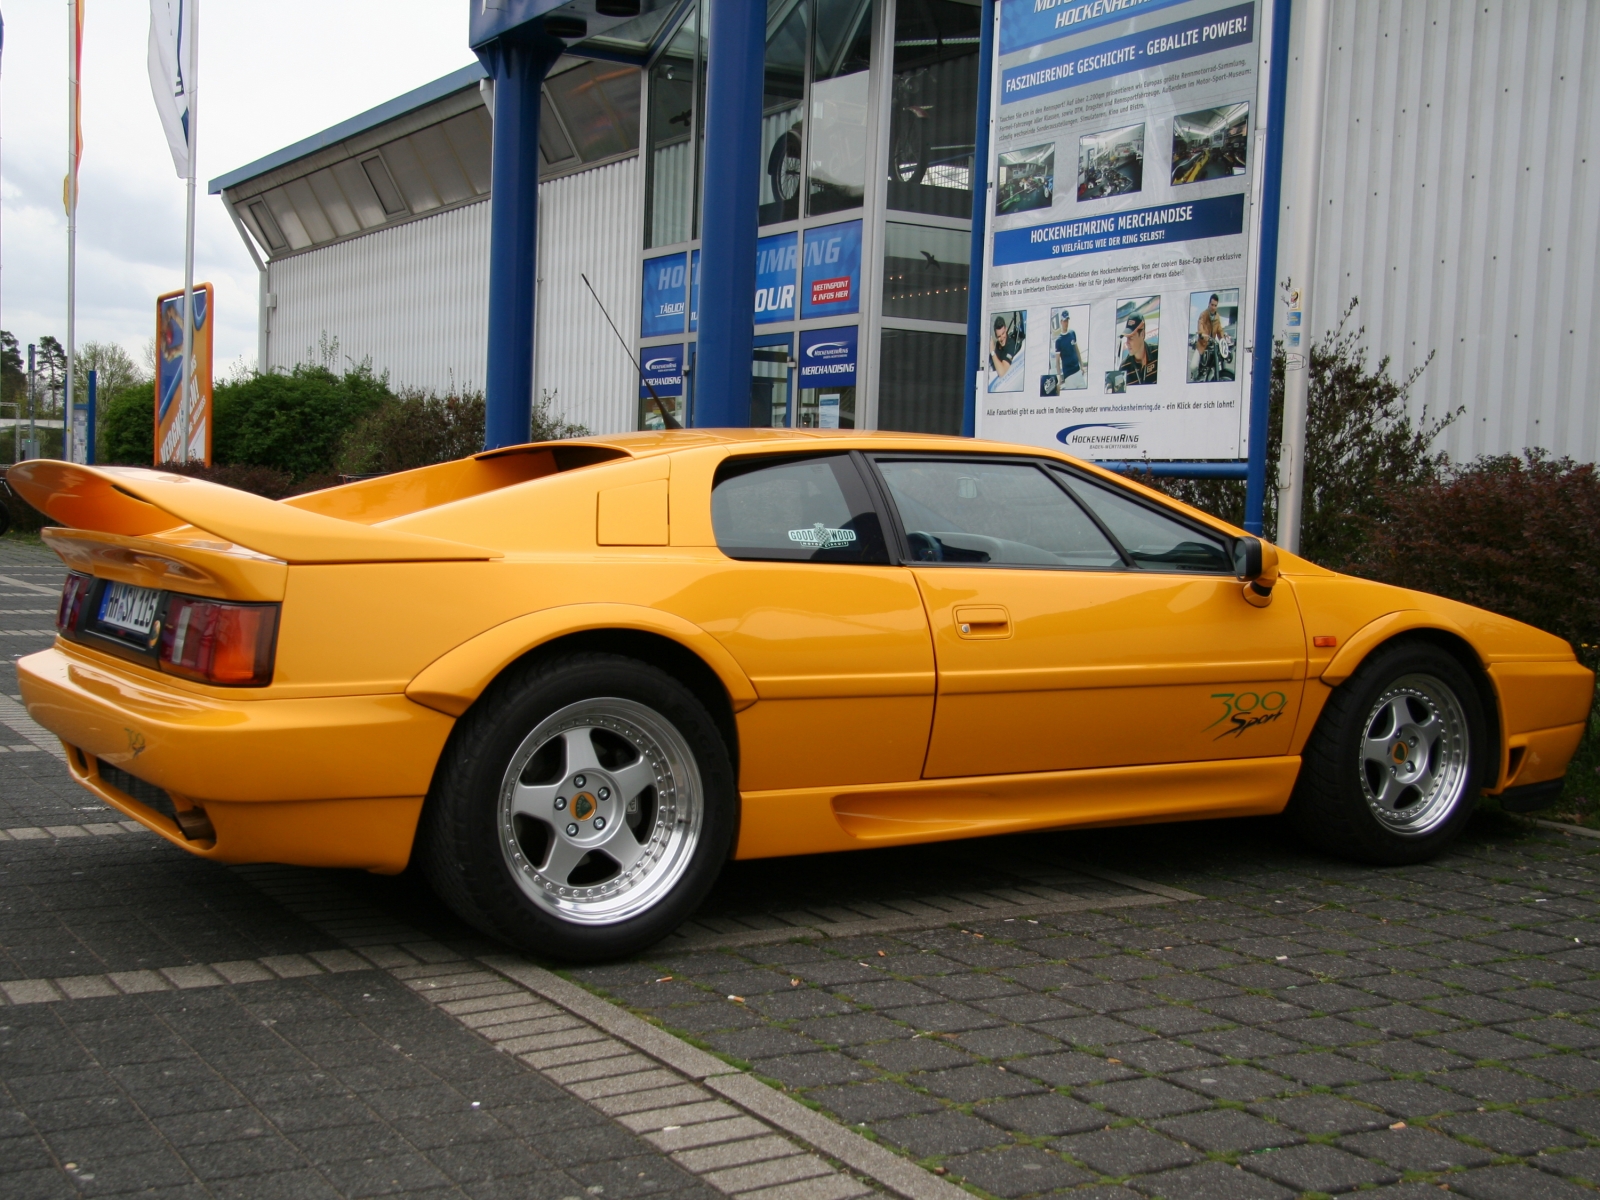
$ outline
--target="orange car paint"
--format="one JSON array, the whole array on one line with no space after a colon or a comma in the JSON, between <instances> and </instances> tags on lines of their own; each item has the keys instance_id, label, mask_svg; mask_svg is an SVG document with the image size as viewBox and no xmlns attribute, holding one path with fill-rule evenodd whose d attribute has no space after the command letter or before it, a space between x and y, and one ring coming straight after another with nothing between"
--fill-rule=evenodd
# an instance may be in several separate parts
<instances>
[{"instance_id":1,"label":"orange car paint","mask_svg":"<svg viewBox=\"0 0 1600 1200\"><path fill-rule=\"evenodd\" d=\"M33 461L12 469L11 484L32 503L72 526L46 536L72 568L144 586L283 603L274 680L265 688L229 689L181 679L68 640L18 663L22 691L33 717L65 740L76 777L97 794L191 852L217 858L400 870L435 766L453 724L512 661L565 635L622 630L668 639L699 658L722 683L737 726L743 811L738 856L750 858L1033 829L1276 812L1288 799L1304 743L1332 689L1391 636L1417 630L1457 640L1483 667L1502 734L1499 787L1560 776L1586 720L1594 681L1563 641L1513 621L1409 590L1339 576L1286 553L1271 604L1252 607L1233 578L1148 572L1026 571L730 561L716 549L708 498L717 466L730 456L852 449L1021 454L1072 463L1232 537L1242 531L1126 480L1051 451L959 439L837 431L686 431L520 447L275 502L162 472ZM98 761L131 771L209 815L217 837L191 842L174 823L99 779Z\"/></svg>"}]
</instances>

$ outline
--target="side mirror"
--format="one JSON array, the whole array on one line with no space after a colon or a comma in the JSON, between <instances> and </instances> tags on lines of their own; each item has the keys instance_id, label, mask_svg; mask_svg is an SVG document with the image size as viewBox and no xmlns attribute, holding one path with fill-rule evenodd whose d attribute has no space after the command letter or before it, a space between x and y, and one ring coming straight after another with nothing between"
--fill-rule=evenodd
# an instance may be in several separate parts
<instances>
[{"instance_id":1,"label":"side mirror","mask_svg":"<svg viewBox=\"0 0 1600 1200\"><path fill-rule=\"evenodd\" d=\"M1255 537L1244 537L1236 540L1234 547L1234 562L1236 575L1244 584L1243 594L1247 602L1258 607L1263 607L1270 603L1274 586L1279 578L1278 555L1275 547Z\"/></svg>"}]
</instances>

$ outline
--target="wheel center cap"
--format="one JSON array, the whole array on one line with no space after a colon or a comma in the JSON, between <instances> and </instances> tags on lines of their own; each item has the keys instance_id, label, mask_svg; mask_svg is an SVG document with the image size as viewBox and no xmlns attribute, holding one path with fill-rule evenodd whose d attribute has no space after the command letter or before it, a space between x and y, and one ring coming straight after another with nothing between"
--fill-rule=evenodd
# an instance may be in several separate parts
<instances>
[{"instance_id":1,"label":"wheel center cap","mask_svg":"<svg viewBox=\"0 0 1600 1200\"><path fill-rule=\"evenodd\" d=\"M1409 753L1409 748L1405 741L1397 741L1392 748L1391 753L1393 760L1396 764L1402 764L1406 763Z\"/></svg>"},{"instance_id":2,"label":"wheel center cap","mask_svg":"<svg viewBox=\"0 0 1600 1200\"><path fill-rule=\"evenodd\" d=\"M572 815L578 820L586 820L596 811L597 805L595 798L586 792L579 792L572 798Z\"/></svg>"}]
</instances>

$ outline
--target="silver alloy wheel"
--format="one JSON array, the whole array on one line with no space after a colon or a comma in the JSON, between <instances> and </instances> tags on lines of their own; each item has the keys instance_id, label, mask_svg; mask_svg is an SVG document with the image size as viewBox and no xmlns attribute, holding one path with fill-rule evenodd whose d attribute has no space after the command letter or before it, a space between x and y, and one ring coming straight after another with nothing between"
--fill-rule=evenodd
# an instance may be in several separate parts
<instances>
[{"instance_id":1,"label":"silver alloy wheel","mask_svg":"<svg viewBox=\"0 0 1600 1200\"><path fill-rule=\"evenodd\" d=\"M653 709L628 699L609 697L580 702L553 713L526 736L509 761L500 786L498 821L502 851L520 888L535 904L569 922L596 925L616 924L646 911L670 893L687 869L700 838L704 812L704 792L693 754L677 729ZM536 782L523 781L532 768Z\"/></svg>"},{"instance_id":2,"label":"silver alloy wheel","mask_svg":"<svg viewBox=\"0 0 1600 1200\"><path fill-rule=\"evenodd\" d=\"M1413 673L1392 682L1375 701L1364 724L1359 767L1364 794L1374 815L1391 831L1408 837L1430 833L1450 816L1464 796L1468 781L1471 749L1466 716L1452 689L1436 676Z\"/></svg>"}]
</instances>

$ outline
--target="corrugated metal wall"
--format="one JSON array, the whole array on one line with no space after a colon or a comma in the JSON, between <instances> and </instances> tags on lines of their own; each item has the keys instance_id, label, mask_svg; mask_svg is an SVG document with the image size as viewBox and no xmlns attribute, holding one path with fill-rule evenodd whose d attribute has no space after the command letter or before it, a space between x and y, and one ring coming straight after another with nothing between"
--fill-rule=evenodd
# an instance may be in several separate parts
<instances>
[{"instance_id":1,"label":"corrugated metal wall","mask_svg":"<svg viewBox=\"0 0 1600 1200\"><path fill-rule=\"evenodd\" d=\"M1389 354L1400 377L1437 353L1413 392L1414 409L1437 414L1465 405L1466 413L1438 444L1459 459L1538 446L1588 462L1600 457L1600 391L1590 374L1600 365L1594 334L1600 283L1600 4L1584 0L1333 0L1317 270L1311 291L1313 328L1325 329L1353 296L1373 359ZM1287 131L1295 130L1297 98L1291 89ZM1285 179L1293 179L1293 145L1289 145Z\"/></svg>"},{"instance_id":2,"label":"corrugated metal wall","mask_svg":"<svg viewBox=\"0 0 1600 1200\"><path fill-rule=\"evenodd\" d=\"M338 340L340 359L333 368L370 358L375 371L387 371L394 386L470 390L482 388L486 354L489 204L480 202L274 261L269 266L269 290L278 296L271 322L268 353L271 367L285 370L303 362L319 362L322 338Z\"/></svg>"},{"instance_id":3,"label":"corrugated metal wall","mask_svg":"<svg viewBox=\"0 0 1600 1200\"><path fill-rule=\"evenodd\" d=\"M555 396L551 409L599 434L637 429L637 376L631 361L579 276L585 273L625 338L638 328L641 299L641 273L638 249L641 225L639 173L643 159L637 156L541 184L539 287L536 315L536 387Z\"/></svg>"},{"instance_id":4,"label":"corrugated metal wall","mask_svg":"<svg viewBox=\"0 0 1600 1200\"><path fill-rule=\"evenodd\" d=\"M388 372L392 384L444 391L482 389L486 359L490 205L484 201L270 263L269 288L279 298L271 323L268 360L274 369L321 361L322 340L337 338L340 358L333 366L370 359L375 370ZM578 276L585 271L624 331L637 322L640 284L636 243L639 224L638 157L543 182L540 189L540 279L537 310L536 386L557 396L551 409L600 433L635 428L634 371Z\"/></svg>"}]
</instances>

